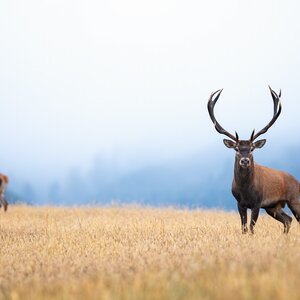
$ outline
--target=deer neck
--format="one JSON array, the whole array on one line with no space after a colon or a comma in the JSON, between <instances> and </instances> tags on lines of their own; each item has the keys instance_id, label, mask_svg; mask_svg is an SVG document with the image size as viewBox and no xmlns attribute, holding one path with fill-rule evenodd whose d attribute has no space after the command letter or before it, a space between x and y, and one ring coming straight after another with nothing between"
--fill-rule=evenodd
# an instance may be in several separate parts
<instances>
[{"instance_id":1,"label":"deer neck","mask_svg":"<svg viewBox=\"0 0 300 300\"><path fill-rule=\"evenodd\" d=\"M234 179L237 185L242 186L251 186L254 180L255 169L254 162L255 161L251 160L251 164L248 168L244 168L240 166L239 161L236 157L235 161L234 170Z\"/></svg>"}]
</instances>

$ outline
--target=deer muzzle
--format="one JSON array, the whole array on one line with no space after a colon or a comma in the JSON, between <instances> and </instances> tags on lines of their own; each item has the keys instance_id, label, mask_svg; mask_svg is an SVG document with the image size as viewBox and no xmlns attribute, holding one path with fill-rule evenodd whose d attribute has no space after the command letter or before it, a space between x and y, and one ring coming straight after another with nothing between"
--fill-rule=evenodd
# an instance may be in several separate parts
<instances>
[{"instance_id":1,"label":"deer muzzle","mask_svg":"<svg viewBox=\"0 0 300 300\"><path fill-rule=\"evenodd\" d=\"M251 163L249 158L245 157L244 157L240 159L239 164L241 167L246 168L250 166L250 162Z\"/></svg>"}]
</instances>

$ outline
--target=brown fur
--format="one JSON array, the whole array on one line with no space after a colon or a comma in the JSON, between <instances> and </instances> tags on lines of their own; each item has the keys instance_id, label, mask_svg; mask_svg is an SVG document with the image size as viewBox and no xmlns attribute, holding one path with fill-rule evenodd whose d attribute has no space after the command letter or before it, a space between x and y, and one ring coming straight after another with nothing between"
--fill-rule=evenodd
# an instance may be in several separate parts
<instances>
[{"instance_id":1,"label":"brown fur","mask_svg":"<svg viewBox=\"0 0 300 300\"><path fill-rule=\"evenodd\" d=\"M261 181L261 187L263 190L263 198L262 207L267 207L271 205L275 201L279 199L287 199L288 202L295 198L298 198L299 194L299 185L298 181L291 175L285 172L280 171L259 165L255 165L256 174L256 184L259 185Z\"/></svg>"}]
</instances>

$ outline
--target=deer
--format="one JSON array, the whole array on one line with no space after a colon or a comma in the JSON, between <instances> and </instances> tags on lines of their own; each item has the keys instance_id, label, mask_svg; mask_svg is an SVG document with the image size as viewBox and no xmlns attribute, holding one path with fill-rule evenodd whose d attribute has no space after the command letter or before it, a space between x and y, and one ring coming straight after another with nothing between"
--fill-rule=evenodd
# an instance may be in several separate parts
<instances>
[{"instance_id":1,"label":"deer","mask_svg":"<svg viewBox=\"0 0 300 300\"><path fill-rule=\"evenodd\" d=\"M0 209L3 204L4 210L5 211L7 211L8 205L8 203L5 197L5 191L9 181L8 176L4 175L5 174L0 173Z\"/></svg>"},{"instance_id":2,"label":"deer","mask_svg":"<svg viewBox=\"0 0 300 300\"><path fill-rule=\"evenodd\" d=\"M279 117L282 109L281 100L281 89L278 95L269 85L269 89L273 100L273 116L270 122L262 129L256 133L254 129L249 140L241 140L236 131L234 135L225 130L216 119L214 113L214 108L223 90L223 88L212 93L208 100L207 104L209 115L217 132L230 138L222 140L226 147L235 150L234 172L232 184L232 193L237 202L237 206L241 221L242 233L244 234L248 232L247 221L247 209L251 209L250 233L254 234L254 228L258 218L260 209L263 209L272 217L283 224L284 228L283 232L287 234L290 230L292 219L289 215L284 212L283 208L287 205L298 222L300 223L300 204L299 200L300 190L300 184L298 180L288 173L257 164L254 160L253 155L253 150L262 148L266 144L266 139L257 140L257 138L268 131Z\"/></svg>"}]
</instances>

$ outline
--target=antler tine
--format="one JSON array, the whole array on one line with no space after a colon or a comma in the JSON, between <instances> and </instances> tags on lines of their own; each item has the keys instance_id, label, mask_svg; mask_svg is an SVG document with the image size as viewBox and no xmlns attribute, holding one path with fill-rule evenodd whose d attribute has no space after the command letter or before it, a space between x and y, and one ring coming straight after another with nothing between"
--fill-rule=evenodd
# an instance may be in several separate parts
<instances>
[{"instance_id":1,"label":"antler tine","mask_svg":"<svg viewBox=\"0 0 300 300\"><path fill-rule=\"evenodd\" d=\"M253 138L255 133L255 129L253 129L250 139L252 142L253 140Z\"/></svg>"},{"instance_id":2,"label":"antler tine","mask_svg":"<svg viewBox=\"0 0 300 300\"><path fill-rule=\"evenodd\" d=\"M274 114L275 116L277 109L279 101L280 102L281 91L280 89L279 96L278 96L274 90L273 91L269 85L269 87L274 103Z\"/></svg>"},{"instance_id":3,"label":"antler tine","mask_svg":"<svg viewBox=\"0 0 300 300\"><path fill-rule=\"evenodd\" d=\"M273 118L271 120L264 128L254 135L254 131L251 136L251 141L253 141L259 137L257 136L259 136L267 132L269 128L273 125L279 116L282 108L280 99L281 95L281 89L278 96L275 91L272 90L270 86L269 85L269 89L273 100L274 106Z\"/></svg>"},{"instance_id":4,"label":"antler tine","mask_svg":"<svg viewBox=\"0 0 300 300\"><path fill-rule=\"evenodd\" d=\"M238 140L238 136L236 133L236 137L231 134L222 127L217 121L214 115L214 107L219 98L221 93L222 93L223 89L220 89L210 95L207 106L210 117L217 131L218 132L227 136L231 139L237 142Z\"/></svg>"},{"instance_id":5,"label":"antler tine","mask_svg":"<svg viewBox=\"0 0 300 300\"><path fill-rule=\"evenodd\" d=\"M236 142L237 140L238 142L239 138L238 133L235 131Z\"/></svg>"}]
</instances>

